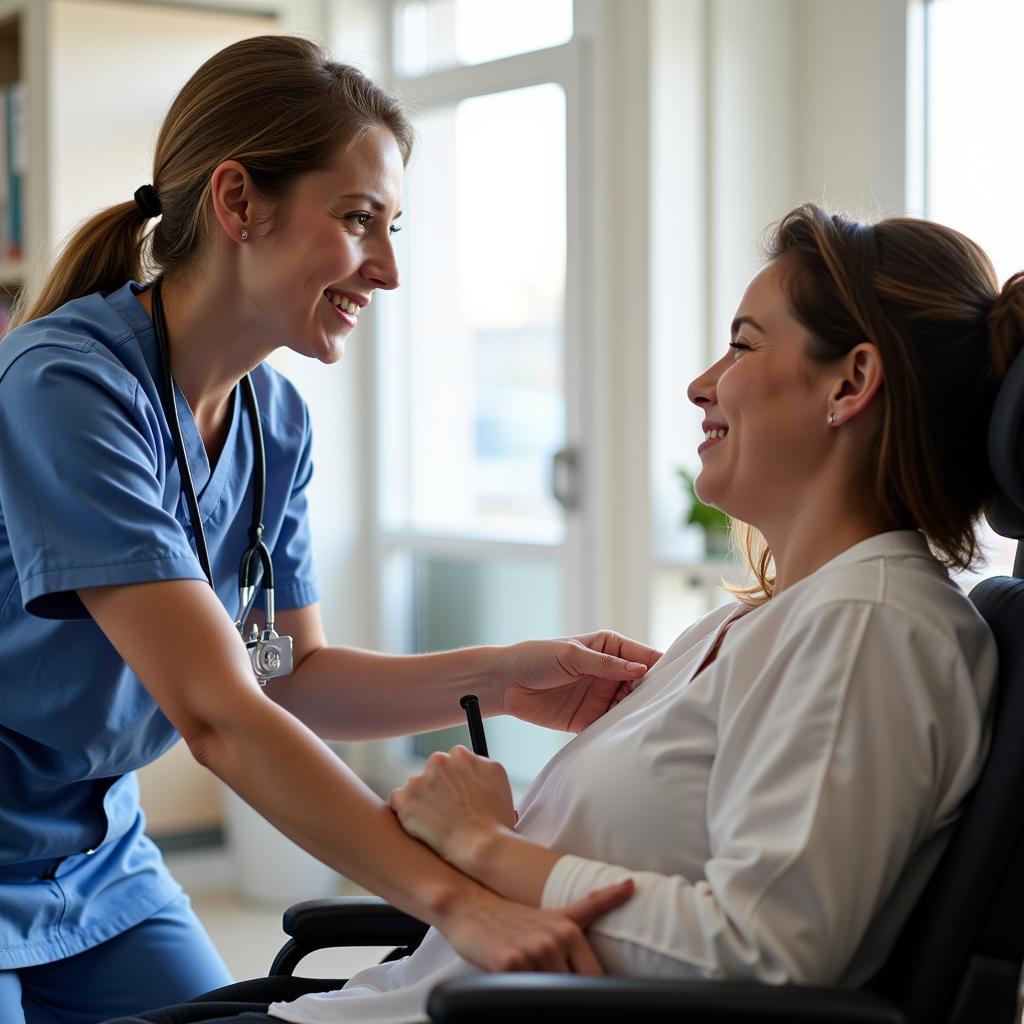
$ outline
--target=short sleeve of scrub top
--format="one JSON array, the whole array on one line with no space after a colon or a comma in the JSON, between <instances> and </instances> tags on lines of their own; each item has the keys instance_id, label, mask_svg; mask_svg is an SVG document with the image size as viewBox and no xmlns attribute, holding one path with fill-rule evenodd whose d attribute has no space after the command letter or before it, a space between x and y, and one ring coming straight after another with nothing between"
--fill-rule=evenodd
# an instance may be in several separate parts
<instances>
[{"instance_id":1,"label":"short sleeve of scrub top","mask_svg":"<svg viewBox=\"0 0 1024 1024\"><path fill-rule=\"evenodd\" d=\"M136 297L141 288L130 282L112 293L87 295L13 332L0 345L0 637L5 659L0 679L0 970L46 962L90 948L152 915L181 892L145 832L134 770L155 759L179 739L177 732L84 609L76 593L80 587L205 578L192 546L192 528L160 396L160 373L152 325ZM317 601L304 493L311 475L309 412L292 384L265 364L252 373L260 405L268 472L263 537L274 558L276 607L300 607ZM179 390L176 397L185 448L196 489L218 596L232 619L238 612L238 568L252 519L254 446L245 405L236 388L227 438L216 462L210 466L193 415Z\"/></svg>"},{"instance_id":2,"label":"short sleeve of scrub top","mask_svg":"<svg viewBox=\"0 0 1024 1024\"><path fill-rule=\"evenodd\" d=\"M164 504L161 482L169 470L156 411L140 394L139 382L103 350L43 344L32 347L13 361L0 382L0 426L4 439L0 476L0 498L23 603L28 613L48 618L79 618L87 615L74 591L81 587L183 578L205 578L182 526Z\"/></svg>"}]
</instances>

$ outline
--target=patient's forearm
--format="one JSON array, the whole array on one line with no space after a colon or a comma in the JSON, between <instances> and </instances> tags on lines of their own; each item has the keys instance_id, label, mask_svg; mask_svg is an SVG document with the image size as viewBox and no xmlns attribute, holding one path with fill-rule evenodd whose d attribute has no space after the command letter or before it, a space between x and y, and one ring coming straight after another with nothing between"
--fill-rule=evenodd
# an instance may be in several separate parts
<instances>
[{"instance_id":1,"label":"patient's forearm","mask_svg":"<svg viewBox=\"0 0 1024 1024\"><path fill-rule=\"evenodd\" d=\"M493 829L482 832L454 845L448 859L460 870L500 895L519 902L539 907L548 876L561 855L529 840L505 827L496 825Z\"/></svg>"}]
</instances>

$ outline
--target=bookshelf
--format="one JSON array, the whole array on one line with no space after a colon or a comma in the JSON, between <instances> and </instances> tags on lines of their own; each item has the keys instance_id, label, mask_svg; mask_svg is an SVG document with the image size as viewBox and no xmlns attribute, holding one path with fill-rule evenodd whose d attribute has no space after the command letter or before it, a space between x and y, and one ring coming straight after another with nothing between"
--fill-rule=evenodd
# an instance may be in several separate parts
<instances>
[{"instance_id":1,"label":"bookshelf","mask_svg":"<svg viewBox=\"0 0 1024 1024\"><path fill-rule=\"evenodd\" d=\"M79 223L104 207L130 199L137 187L151 179L153 146L164 112L177 91L207 57L234 40L263 32L281 30L280 20L272 14L229 10L230 4L212 2L209 7L119 0L0 0L0 100L13 85L23 90L20 148L20 246L6 245L11 211L5 153L0 172L0 334L5 333L4 311L24 287L33 293L41 284L60 247ZM279 3L265 3L262 11L277 9Z\"/></svg>"},{"instance_id":2,"label":"bookshelf","mask_svg":"<svg viewBox=\"0 0 1024 1024\"><path fill-rule=\"evenodd\" d=\"M34 66L27 49L34 42L42 7L25 0L0 0L0 336L6 332L11 306L18 293L28 280L29 272L25 259L30 198L26 195L28 158L26 127L28 112L26 103L28 95L27 75ZM38 208L32 210L33 227L38 229Z\"/></svg>"}]
</instances>

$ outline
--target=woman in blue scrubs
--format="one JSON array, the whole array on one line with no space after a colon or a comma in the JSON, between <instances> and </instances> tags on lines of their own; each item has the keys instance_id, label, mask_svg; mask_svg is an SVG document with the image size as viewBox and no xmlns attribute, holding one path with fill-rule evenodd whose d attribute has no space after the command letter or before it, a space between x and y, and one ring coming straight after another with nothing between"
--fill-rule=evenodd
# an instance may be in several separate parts
<instances>
[{"instance_id":1,"label":"woman in blue scrubs","mask_svg":"<svg viewBox=\"0 0 1024 1024\"><path fill-rule=\"evenodd\" d=\"M455 871L403 832L391 812L322 742L322 738L368 738L433 729L460 721L459 696L477 691L485 714L509 713L554 728L579 731L629 692L658 653L610 633L405 658L327 645L311 558L305 492L311 474L309 413L293 386L263 362L279 346L333 364L376 291L400 284L392 244L413 133L399 106L354 69L334 63L305 39L271 36L242 41L213 56L187 83L170 109L157 142L153 184L93 218L70 241L40 293L0 348L0 1018L6 1024L92 1022L182 1000L230 981L227 971L145 831L134 773L184 736L194 756L296 842L341 872L439 928L466 957L483 967L599 971L583 931L593 919L629 897L629 885L602 890L555 912L504 900ZM237 627L239 557L259 537L272 555L278 632L294 637L294 672L259 685ZM255 474L265 460L263 528L252 537ZM250 374L266 458L261 460L242 381ZM164 361L154 326L154 266L168 350ZM203 530L197 532L184 475L191 476ZM212 588L196 546L207 548ZM180 455L172 438L173 419L180 420Z\"/></svg>"}]
</instances>

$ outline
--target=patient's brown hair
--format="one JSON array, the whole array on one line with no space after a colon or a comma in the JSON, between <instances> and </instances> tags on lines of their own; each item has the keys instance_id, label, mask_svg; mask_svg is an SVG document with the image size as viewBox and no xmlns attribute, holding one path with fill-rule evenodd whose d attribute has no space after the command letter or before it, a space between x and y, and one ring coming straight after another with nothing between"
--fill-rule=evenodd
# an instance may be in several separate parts
<instances>
[{"instance_id":1,"label":"patient's brown hair","mask_svg":"<svg viewBox=\"0 0 1024 1024\"><path fill-rule=\"evenodd\" d=\"M328 167L337 154L370 128L385 127L394 135L405 163L409 158L414 132L400 104L353 67L331 61L317 44L297 36L267 35L242 40L217 52L194 73L171 104L157 139L152 185L163 212L158 224L149 232L149 218L132 199L106 209L85 222L66 246L32 304L19 300L11 328L45 315L74 298L96 291L113 291L129 280L144 281L158 271L170 274L189 270L202 250L210 204L210 181L213 170L224 160L235 159L246 168L258 193L270 200L285 200L300 174Z\"/></svg>"},{"instance_id":2,"label":"patient's brown hair","mask_svg":"<svg viewBox=\"0 0 1024 1024\"><path fill-rule=\"evenodd\" d=\"M894 529L920 529L948 568L966 569L978 560L977 521L995 489L987 454L987 430L994 397L1009 365L1024 346L1024 273L1013 276L1001 289L990 260L978 245L952 228L920 219L899 216L868 225L807 203L788 213L771 231L764 248L767 259L781 261L783 283L793 316L810 332L808 357L823 364L839 358L865 340L878 346L884 370L880 425L873 447L851 481L850 501L861 501L877 520ZM757 580L757 586L733 591L742 602L755 606L771 596L774 588L771 556L763 539L751 526L736 524L740 546Z\"/></svg>"}]
</instances>

